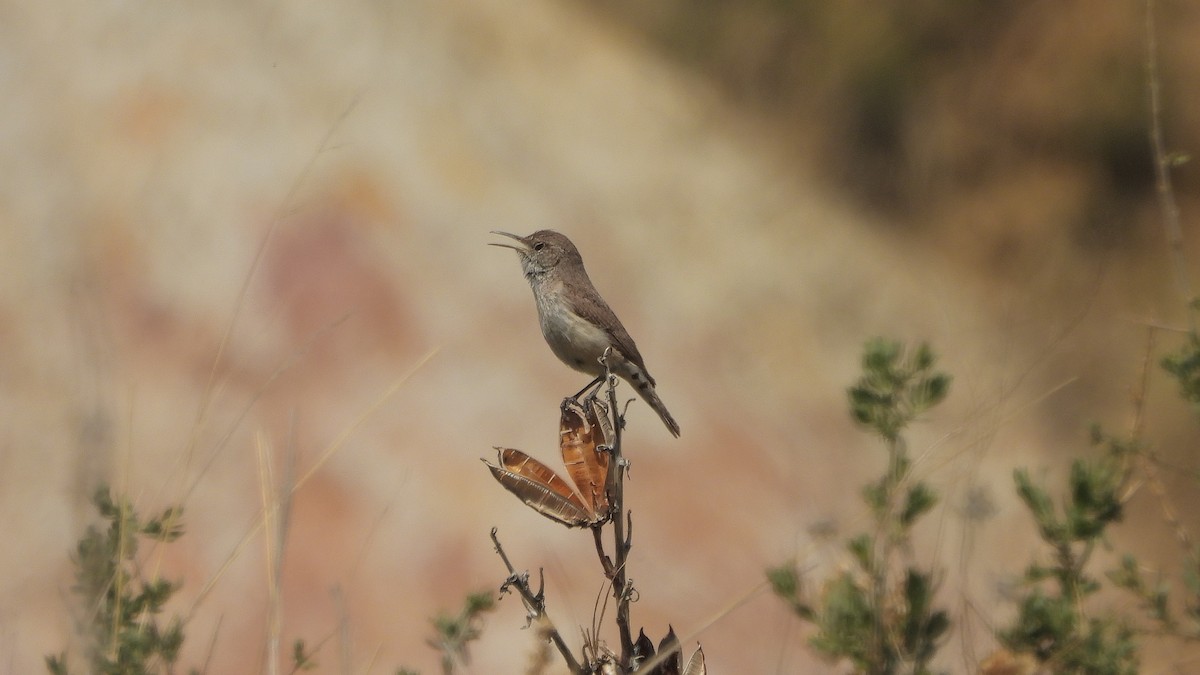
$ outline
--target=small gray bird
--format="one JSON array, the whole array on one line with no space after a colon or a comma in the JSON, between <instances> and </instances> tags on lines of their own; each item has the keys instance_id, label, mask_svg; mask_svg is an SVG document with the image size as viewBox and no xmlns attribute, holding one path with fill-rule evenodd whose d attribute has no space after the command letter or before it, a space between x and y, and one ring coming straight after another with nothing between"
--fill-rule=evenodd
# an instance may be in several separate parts
<instances>
[{"instance_id":1,"label":"small gray bird","mask_svg":"<svg viewBox=\"0 0 1200 675\"><path fill-rule=\"evenodd\" d=\"M580 253L566 236L552 230L541 230L525 237L498 231L492 232L513 239L518 244L494 243L489 244L517 250L525 277L531 286L536 302L542 333L552 351L563 363L576 370L596 377L598 382L605 374L599 360L606 349L611 347L608 363L612 372L631 384L657 414L675 437L680 436L680 428L656 393L654 378L650 376L635 343L609 306L595 289L586 272Z\"/></svg>"}]
</instances>

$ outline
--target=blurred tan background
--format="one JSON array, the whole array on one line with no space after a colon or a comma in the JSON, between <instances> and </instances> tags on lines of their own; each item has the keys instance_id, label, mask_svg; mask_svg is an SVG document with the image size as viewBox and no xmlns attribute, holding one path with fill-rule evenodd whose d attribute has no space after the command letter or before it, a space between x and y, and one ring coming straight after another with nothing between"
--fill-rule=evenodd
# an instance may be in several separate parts
<instances>
[{"instance_id":1,"label":"blurred tan background","mask_svg":"<svg viewBox=\"0 0 1200 675\"><path fill-rule=\"evenodd\" d=\"M657 639L668 626L705 648L711 673L832 672L805 647L806 630L766 593L728 610L762 581L763 568L796 556L818 579L843 564L839 539L866 525L858 487L881 469L883 450L851 424L844 405L863 341L877 334L932 343L955 378L950 400L912 432L919 474L943 490L944 506L924 524L918 561L945 567L943 602L961 621L941 666L958 673L994 648L987 629L1012 615L1002 590L1037 552L1034 528L1012 497L1011 469L1025 465L1052 481L1084 450L1089 421L1127 431L1150 324L1182 325L1184 300L1170 275L1147 138L1145 18L1142 2L810 2L298 2L0 3L0 521L0 671L28 674L71 642L70 551L91 517L86 498L99 480L119 486L148 511L183 502L188 536L149 558L152 570L185 583L173 611L192 613L182 663L217 673L258 673L266 640L267 554L261 533L237 547L261 518L263 457L281 477L290 454L300 476L337 448L295 495L283 574L284 639L321 643L319 672L388 673L402 665L437 672L428 617L458 608L465 592L499 587L505 572L487 537L494 525L517 566L545 569L550 613L576 649L603 584L589 536L542 520L498 487L480 462L496 444L520 448L554 464L558 400L584 383L555 360L539 336L533 303L512 252L487 247L489 230L561 229L580 246L592 277L634 336L684 434L675 442L640 401L630 408L626 453L635 461L628 496L635 520L630 574L641 592L632 620ZM1171 150L1200 148L1200 6L1164 1L1158 15L1165 132ZM1147 441L1175 466L1195 468L1196 421L1155 369L1146 410ZM469 672L519 672L534 647L518 598L506 597L491 616ZM1139 495L1117 543L1169 566L1179 555L1156 499ZM1189 262L1197 261L1198 175L1194 161L1175 172ZM1192 527L1195 486L1184 471L1167 472L1169 491ZM968 500L992 505L988 520L966 519ZM1154 663L1179 663L1172 646L1150 646ZM1153 360L1180 338L1161 331Z\"/></svg>"}]
</instances>

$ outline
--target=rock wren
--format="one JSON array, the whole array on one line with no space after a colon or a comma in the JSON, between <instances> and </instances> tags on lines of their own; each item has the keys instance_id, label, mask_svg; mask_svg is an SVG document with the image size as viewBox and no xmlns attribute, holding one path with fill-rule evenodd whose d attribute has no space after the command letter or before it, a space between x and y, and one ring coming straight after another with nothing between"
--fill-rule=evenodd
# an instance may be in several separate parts
<instances>
[{"instance_id":1,"label":"rock wren","mask_svg":"<svg viewBox=\"0 0 1200 675\"><path fill-rule=\"evenodd\" d=\"M649 373L635 343L609 306L599 294L588 277L578 250L566 236L552 230L541 230L525 237L498 231L492 233L512 238L518 244L498 243L489 244L514 249L519 255L522 268L534 294L543 336L553 352L562 362L575 370L595 376L597 382L604 377L604 368L599 361L607 348L611 348L608 364L612 372L631 384L657 414L675 437L680 436L680 428L656 393L656 383Z\"/></svg>"}]
</instances>

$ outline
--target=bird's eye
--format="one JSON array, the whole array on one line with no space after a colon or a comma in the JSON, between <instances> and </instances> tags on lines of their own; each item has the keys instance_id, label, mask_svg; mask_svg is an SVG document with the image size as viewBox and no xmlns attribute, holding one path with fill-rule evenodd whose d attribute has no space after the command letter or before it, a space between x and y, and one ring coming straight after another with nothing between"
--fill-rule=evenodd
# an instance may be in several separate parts
<instances>
[{"instance_id":1,"label":"bird's eye","mask_svg":"<svg viewBox=\"0 0 1200 675\"><path fill-rule=\"evenodd\" d=\"M534 244L533 248L535 251L539 251L543 249L545 245L545 244L541 242Z\"/></svg>"}]
</instances>

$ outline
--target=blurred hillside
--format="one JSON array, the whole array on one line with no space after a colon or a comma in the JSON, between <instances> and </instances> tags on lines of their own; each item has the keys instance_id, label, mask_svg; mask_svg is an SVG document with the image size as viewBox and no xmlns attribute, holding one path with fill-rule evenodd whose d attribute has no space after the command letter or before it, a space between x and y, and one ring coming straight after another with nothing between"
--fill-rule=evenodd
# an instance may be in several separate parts
<instances>
[{"instance_id":1,"label":"blurred hillside","mask_svg":"<svg viewBox=\"0 0 1200 675\"><path fill-rule=\"evenodd\" d=\"M1021 278L1024 267L1036 263L1047 237L1077 246L1083 259L1122 250L1161 249L1150 152L1145 3L1032 2L1002 3L927 0L882 6L868 2L683 2L605 2L610 14L646 35L663 53L714 80L731 101L772 121L783 148L822 168L820 177L925 241L988 277ZM1157 33L1165 135L1181 151L1197 146L1200 122L1193 82L1200 67L1200 50L1196 49L1197 9L1192 3L1158 3ZM1174 174L1180 200L1194 204L1200 173L1191 162Z\"/></svg>"},{"instance_id":2,"label":"blurred hillside","mask_svg":"<svg viewBox=\"0 0 1200 675\"><path fill-rule=\"evenodd\" d=\"M820 575L839 566L843 551L826 534L865 526L857 491L885 457L848 419L844 399L864 340L875 335L931 341L955 379L949 402L913 439L921 475L944 490L947 507L922 556L947 564L946 604L986 615L946 653L950 670L992 648L985 626L1012 613L1001 589L1022 570L1034 530L1012 497L1012 468L1025 464L1054 478L1086 447L1084 428L1095 419L1121 433L1134 417L1128 393L1143 367L1148 323L1180 324L1184 305L1169 274L1148 154L1142 6L1138 3L832 2L577 3L529 2L17 3L0 3L0 298L0 519L10 542L0 557L0 672L31 673L72 639L69 551L87 523L86 498L101 479L125 489L148 511L183 502L187 537L153 558L153 569L185 583L177 610L191 616L184 662L219 674L259 672L266 629L266 544L254 528L261 515L263 466L311 477L296 494L283 573L284 640L322 641L319 672L437 671L427 618L504 579L487 534L494 525L518 567L545 567L550 613L561 627L589 626L601 579L587 535L548 524L504 493L477 460L498 444L553 458L559 400L583 384L544 347L529 292L512 253L486 246L489 230L562 229L580 246L592 277L634 336L684 434L675 442L640 403L630 407L626 454L633 458L635 625L701 640L713 672L826 672L804 645L805 633L778 601L760 594L693 636L761 580L764 567L795 555ZM1159 34L1168 145L1184 152L1200 146L1200 47L1196 6L1161 2ZM1196 424L1164 377L1151 377L1146 440L1177 465L1193 468ZM534 647L517 599L505 598L473 653L476 672L519 672ZM1152 498L1134 501L1125 542L1169 563L1178 555ZM1194 161L1175 173L1189 261L1200 260L1195 227L1200 185ZM995 504L996 518L981 523L960 518L966 499L982 495ZM1194 498L1194 484L1179 470L1168 485L1175 500ZM1178 337L1159 333L1160 353Z\"/></svg>"}]
</instances>

